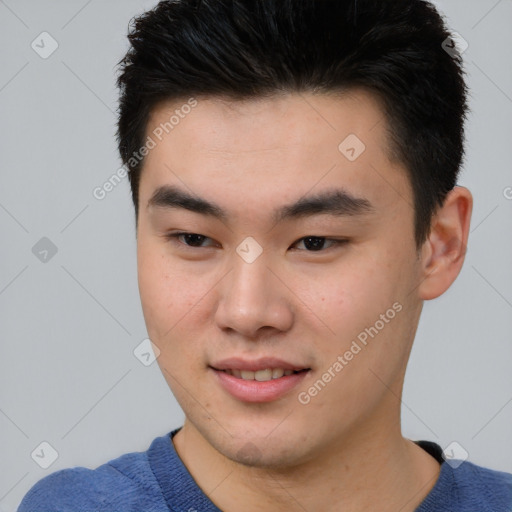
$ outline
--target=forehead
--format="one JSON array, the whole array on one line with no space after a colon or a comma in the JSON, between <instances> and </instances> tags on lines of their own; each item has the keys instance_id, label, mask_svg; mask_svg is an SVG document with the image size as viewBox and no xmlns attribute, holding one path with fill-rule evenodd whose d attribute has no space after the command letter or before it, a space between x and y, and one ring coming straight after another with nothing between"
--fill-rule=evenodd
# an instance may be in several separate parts
<instances>
[{"instance_id":1,"label":"forehead","mask_svg":"<svg viewBox=\"0 0 512 512\"><path fill-rule=\"evenodd\" d=\"M269 97L240 100L232 100L220 97L209 97L194 99L195 107L188 107L189 99L161 102L151 111L147 125L147 134L160 130L156 137L178 140L182 136L194 143L197 150L222 151L228 153L269 150L299 142L305 147L323 145L338 141L344 134L355 133L364 138L369 139L367 132L373 132L372 137L384 147L387 141L385 130L387 124L381 104L377 96L364 89L353 89L347 91L329 94L291 93Z\"/></svg>"},{"instance_id":2,"label":"forehead","mask_svg":"<svg viewBox=\"0 0 512 512\"><path fill-rule=\"evenodd\" d=\"M376 202L383 204L410 192L404 170L388 159L387 121L378 99L366 90L354 90L336 95L296 93L277 97L236 101L215 97L197 98L192 108L183 108L188 99L162 103L152 111L147 125L146 136L154 140L155 145L146 157L141 179L140 199L147 201L154 190L164 184L178 184L203 197L221 192L226 199L233 198L242 207L246 199L259 199L261 205L279 202L286 203L310 191L319 191L324 187L341 186L356 196L375 196Z\"/></svg>"}]
</instances>

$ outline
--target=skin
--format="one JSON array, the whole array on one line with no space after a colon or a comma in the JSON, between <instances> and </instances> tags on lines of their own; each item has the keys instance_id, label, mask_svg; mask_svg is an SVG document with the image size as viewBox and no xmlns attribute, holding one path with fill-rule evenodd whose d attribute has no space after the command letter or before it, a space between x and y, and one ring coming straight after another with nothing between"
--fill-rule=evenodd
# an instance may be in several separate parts
<instances>
[{"instance_id":1,"label":"skin","mask_svg":"<svg viewBox=\"0 0 512 512\"><path fill-rule=\"evenodd\" d=\"M216 98L198 98L198 105L148 153L141 178L137 243L139 288L148 335L160 351L157 363L186 416L183 428L173 439L176 450L196 482L222 511L348 510L413 511L430 491L439 477L440 466L432 457L401 434L400 403L405 371L424 300L434 299L447 290L462 268L472 208L472 195L465 187L454 187L433 219L431 234L419 250L414 243L413 194L404 168L387 157L386 121L377 99L365 90L353 90L344 96L297 94L242 102ZM298 388L272 403L248 403L237 400L222 389L208 364L234 355L252 359L269 354L312 369ZM274 224L270 212L303 196L335 187L372 202L373 214L339 217L319 215ZM349 348L353 340L398 301L403 308L306 406L299 402L297 393L308 389ZM227 222L186 210L147 207L155 188L168 184L214 202L228 212ZM337 147L352 132L367 146L363 153L351 163ZM264 251L253 263L246 263L235 250L248 235L254 238ZM148 135L182 103L167 102L156 107L148 123ZM345 245L333 246L327 241L320 252L309 249L301 240L308 235L350 240ZM165 238L170 231L182 231L207 236L196 248L186 240Z\"/></svg>"}]
</instances>

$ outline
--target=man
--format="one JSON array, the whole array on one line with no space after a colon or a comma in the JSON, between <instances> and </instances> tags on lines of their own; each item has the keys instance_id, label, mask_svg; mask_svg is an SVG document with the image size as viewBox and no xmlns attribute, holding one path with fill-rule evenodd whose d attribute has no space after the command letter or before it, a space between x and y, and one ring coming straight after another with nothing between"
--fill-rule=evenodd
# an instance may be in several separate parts
<instances>
[{"instance_id":1,"label":"man","mask_svg":"<svg viewBox=\"0 0 512 512\"><path fill-rule=\"evenodd\" d=\"M406 366L424 302L445 293L463 266L472 208L472 193L456 184L463 156L463 125L466 112L466 90L459 56L442 48L450 35L432 4L420 0L366 1L319 0L212 1L163 1L136 20L130 34L131 48L121 63L118 138L121 157L129 172L136 215L139 286L146 325L163 374L186 415L183 427L154 440L147 452L126 454L95 469L73 468L57 471L38 482L25 497L18 511L54 510L237 511L445 511L512 511L512 475L465 463L447 464L437 443L404 439L400 425L400 402Z\"/></svg>"}]
</instances>

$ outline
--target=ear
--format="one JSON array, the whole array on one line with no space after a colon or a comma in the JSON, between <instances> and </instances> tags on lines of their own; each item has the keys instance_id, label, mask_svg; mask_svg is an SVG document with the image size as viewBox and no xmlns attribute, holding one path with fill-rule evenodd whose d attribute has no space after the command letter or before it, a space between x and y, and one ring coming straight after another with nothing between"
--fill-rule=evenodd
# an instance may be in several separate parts
<instances>
[{"instance_id":1,"label":"ear","mask_svg":"<svg viewBox=\"0 0 512 512\"><path fill-rule=\"evenodd\" d=\"M423 300L429 300L437 297L444 293L451 285L458 275L464 262L468 238L473 201L472 193L465 187L456 186L448 193L442 206L437 211L432 219L429 237L424 243L421 249L421 263L420 284L418 288L418 297Z\"/></svg>"}]
</instances>

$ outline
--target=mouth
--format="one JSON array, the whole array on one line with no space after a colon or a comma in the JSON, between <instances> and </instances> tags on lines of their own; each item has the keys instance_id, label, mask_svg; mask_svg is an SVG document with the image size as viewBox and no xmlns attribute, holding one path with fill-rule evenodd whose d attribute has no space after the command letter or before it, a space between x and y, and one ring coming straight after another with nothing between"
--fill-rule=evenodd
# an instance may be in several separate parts
<instances>
[{"instance_id":1,"label":"mouth","mask_svg":"<svg viewBox=\"0 0 512 512\"><path fill-rule=\"evenodd\" d=\"M312 369L308 367L301 367L273 358L264 358L253 362L237 359L228 360L209 366L215 377L216 383L233 398L243 402L270 402L284 397L300 384Z\"/></svg>"},{"instance_id":2,"label":"mouth","mask_svg":"<svg viewBox=\"0 0 512 512\"><path fill-rule=\"evenodd\" d=\"M231 369L217 370L222 371L236 378L248 381L253 381L264 382L289 376L291 375L309 371L311 368L307 368L299 370L295 370L280 368L269 368L255 371L247 370Z\"/></svg>"}]
</instances>

